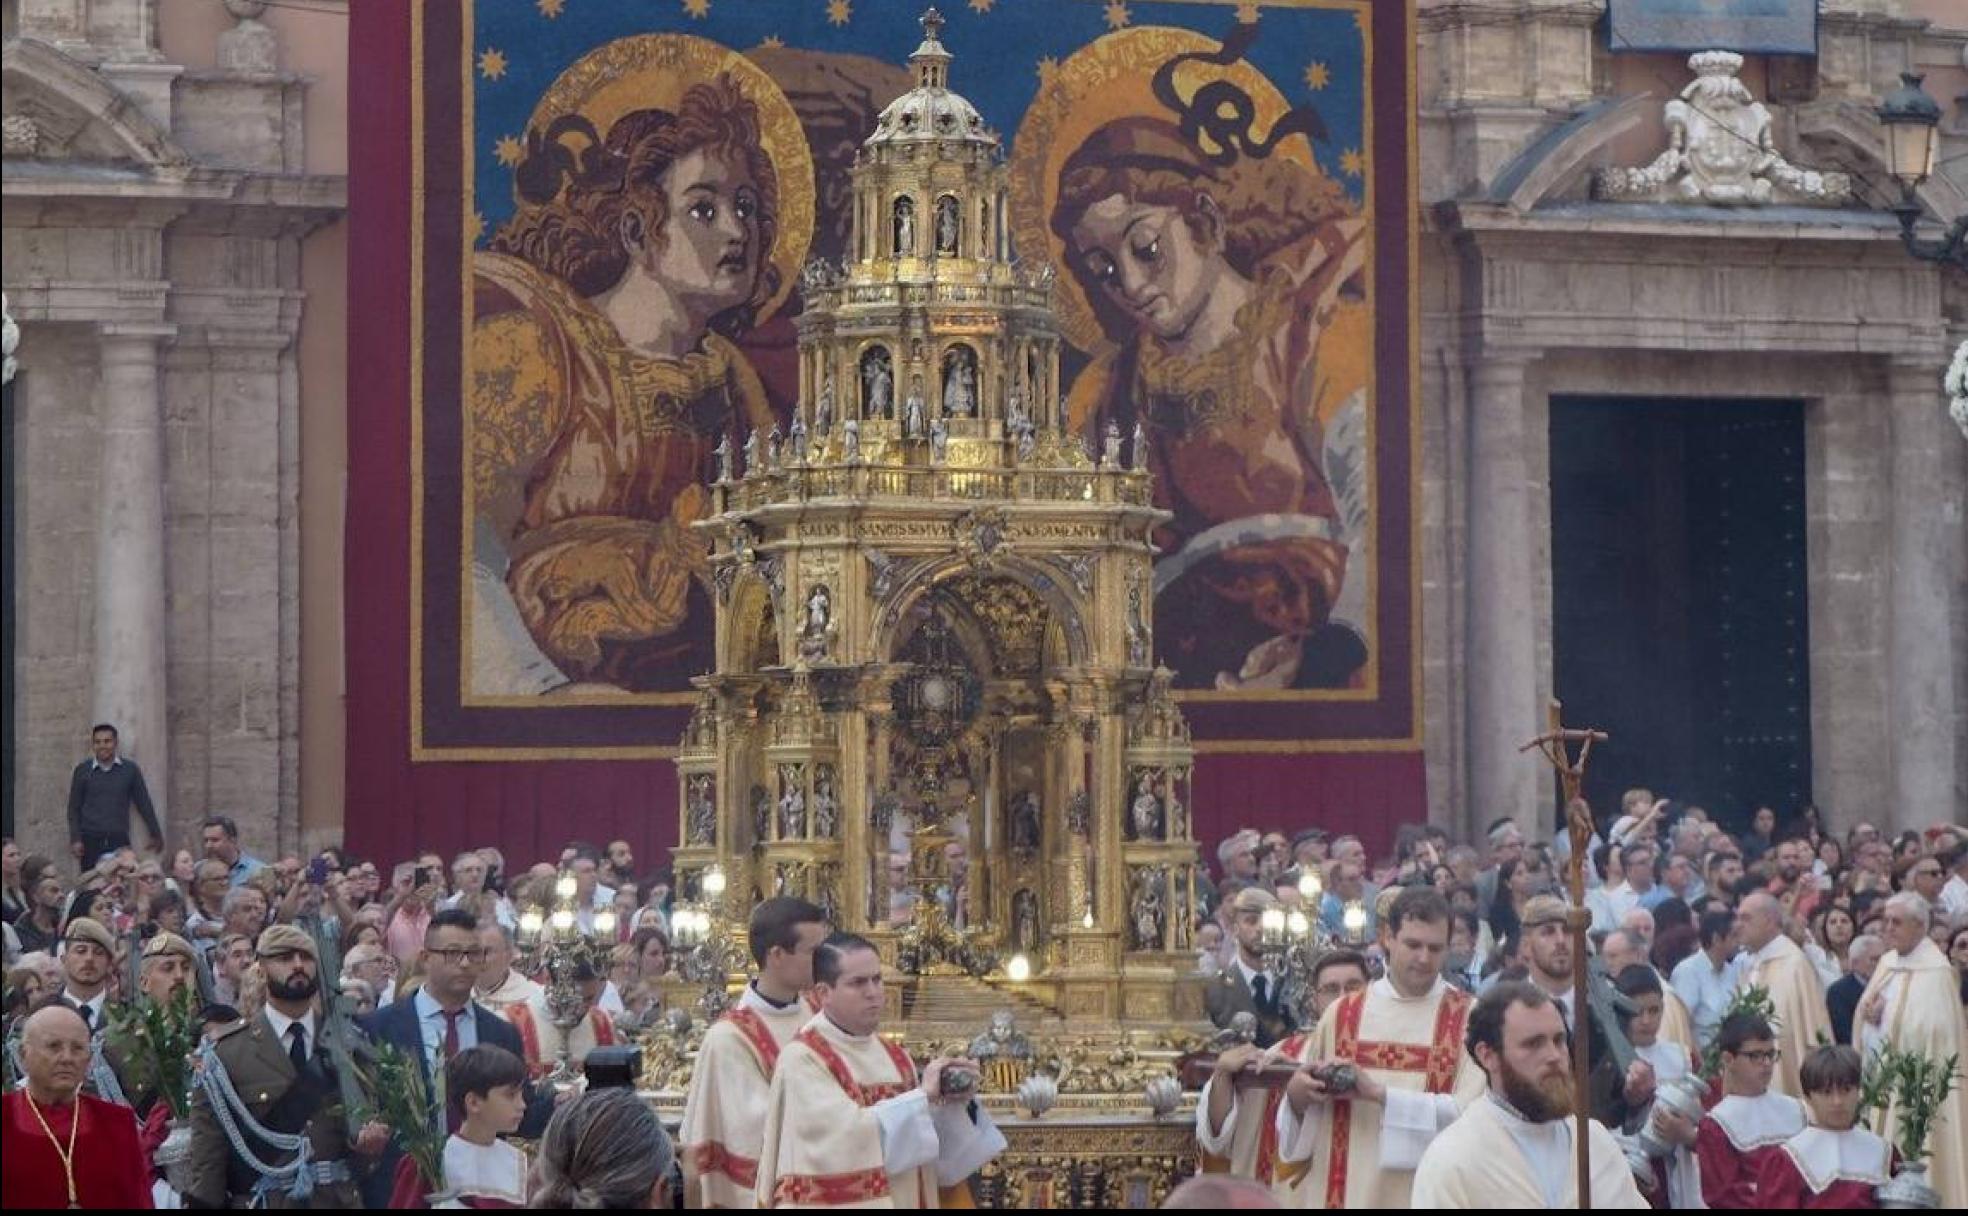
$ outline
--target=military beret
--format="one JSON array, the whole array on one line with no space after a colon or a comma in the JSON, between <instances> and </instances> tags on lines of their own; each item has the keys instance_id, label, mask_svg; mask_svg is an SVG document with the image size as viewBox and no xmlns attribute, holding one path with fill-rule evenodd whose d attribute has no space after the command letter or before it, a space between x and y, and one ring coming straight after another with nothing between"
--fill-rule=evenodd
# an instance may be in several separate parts
<instances>
[{"instance_id":1,"label":"military beret","mask_svg":"<svg viewBox=\"0 0 1968 1216\"><path fill-rule=\"evenodd\" d=\"M1526 930L1552 921L1563 925L1568 920L1568 906L1564 900L1552 895L1539 895L1528 901L1521 918L1521 924Z\"/></svg>"},{"instance_id":2,"label":"military beret","mask_svg":"<svg viewBox=\"0 0 1968 1216\"><path fill-rule=\"evenodd\" d=\"M147 959L176 954L190 961L195 961L196 955L194 948L188 940L178 934L166 931L160 931L143 944L142 958Z\"/></svg>"},{"instance_id":3,"label":"military beret","mask_svg":"<svg viewBox=\"0 0 1968 1216\"><path fill-rule=\"evenodd\" d=\"M318 948L315 939L303 930L289 924L275 924L263 930L256 943L256 954L261 957L270 957L291 952L301 952L318 959Z\"/></svg>"},{"instance_id":4,"label":"military beret","mask_svg":"<svg viewBox=\"0 0 1968 1216\"><path fill-rule=\"evenodd\" d=\"M108 928L99 921L88 917L77 917L70 921L63 935L63 942L86 941L97 945L107 952L115 954L115 940Z\"/></svg>"},{"instance_id":5,"label":"military beret","mask_svg":"<svg viewBox=\"0 0 1968 1216\"><path fill-rule=\"evenodd\" d=\"M1232 902L1232 909L1239 913L1250 912L1262 913L1278 906L1278 901L1273 894L1259 887L1245 887L1237 893Z\"/></svg>"}]
</instances>

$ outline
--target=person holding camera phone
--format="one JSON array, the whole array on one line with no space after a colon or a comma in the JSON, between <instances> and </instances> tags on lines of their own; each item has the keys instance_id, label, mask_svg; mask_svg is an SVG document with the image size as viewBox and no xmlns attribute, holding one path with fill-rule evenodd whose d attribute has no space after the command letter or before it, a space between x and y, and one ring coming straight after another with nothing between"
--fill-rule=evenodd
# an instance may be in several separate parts
<instances>
[{"instance_id":1,"label":"person holding camera phone","mask_svg":"<svg viewBox=\"0 0 1968 1216\"><path fill-rule=\"evenodd\" d=\"M442 892L432 868L407 861L395 867L389 901L385 908L384 923L385 946L406 970L423 948L423 941Z\"/></svg>"},{"instance_id":2,"label":"person holding camera phone","mask_svg":"<svg viewBox=\"0 0 1968 1216\"><path fill-rule=\"evenodd\" d=\"M755 1195L759 1207L893 1206L897 1208L945 1206L976 1206L958 1192L972 1174L1005 1149L1005 1138L973 1096L982 1070L975 1060L937 1058L919 1071L905 1050L877 1035L884 1006L881 959L871 941L840 933L819 946L813 953L814 993L823 1008L780 1054L768 1096Z\"/></svg>"}]
</instances>

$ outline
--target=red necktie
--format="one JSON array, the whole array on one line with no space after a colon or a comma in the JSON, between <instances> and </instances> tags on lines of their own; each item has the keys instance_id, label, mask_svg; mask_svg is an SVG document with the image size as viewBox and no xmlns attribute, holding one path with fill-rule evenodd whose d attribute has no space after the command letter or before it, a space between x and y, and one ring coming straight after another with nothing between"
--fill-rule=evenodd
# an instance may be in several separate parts
<instances>
[{"instance_id":1,"label":"red necktie","mask_svg":"<svg viewBox=\"0 0 1968 1216\"><path fill-rule=\"evenodd\" d=\"M465 1008L455 1011L441 1011L446 1020L442 1050L443 1062L446 1063L457 1055L461 1049L458 1027L458 1020L468 1012ZM457 1133L461 1122L458 1112L459 1104L446 1102L446 1124L448 1133Z\"/></svg>"}]
</instances>

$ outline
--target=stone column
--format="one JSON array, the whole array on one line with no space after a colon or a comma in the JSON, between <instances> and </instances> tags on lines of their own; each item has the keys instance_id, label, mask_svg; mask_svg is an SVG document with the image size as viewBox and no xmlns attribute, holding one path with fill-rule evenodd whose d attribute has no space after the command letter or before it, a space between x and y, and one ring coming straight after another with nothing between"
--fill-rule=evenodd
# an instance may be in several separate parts
<instances>
[{"instance_id":1,"label":"stone column","mask_svg":"<svg viewBox=\"0 0 1968 1216\"><path fill-rule=\"evenodd\" d=\"M1964 468L1968 468L1968 448L1947 417L1938 363L1895 361L1889 371L1891 455L1890 596L1888 607L1888 719L1894 789L1882 811L1895 830L1922 827L1958 815L1955 781L1959 718L1954 679L1963 643L1954 633L1952 599L1962 568Z\"/></svg>"},{"instance_id":2,"label":"stone column","mask_svg":"<svg viewBox=\"0 0 1968 1216\"><path fill-rule=\"evenodd\" d=\"M1532 522L1529 517L1526 445L1541 438L1525 434L1524 400L1527 357L1514 354L1485 355L1470 366L1467 588L1467 660L1464 672L1468 755L1467 814L1478 825L1504 815L1515 816L1528 834L1536 834L1547 819L1541 804L1540 763L1517 750L1543 726L1536 695L1536 622L1532 576Z\"/></svg>"},{"instance_id":3,"label":"stone column","mask_svg":"<svg viewBox=\"0 0 1968 1216\"><path fill-rule=\"evenodd\" d=\"M93 698L95 718L118 726L123 751L145 768L146 782L167 831L170 782L166 688L166 611L163 435L159 386L158 343L176 332L170 325L106 325L101 332L101 477L98 495L94 613Z\"/></svg>"}]
</instances>

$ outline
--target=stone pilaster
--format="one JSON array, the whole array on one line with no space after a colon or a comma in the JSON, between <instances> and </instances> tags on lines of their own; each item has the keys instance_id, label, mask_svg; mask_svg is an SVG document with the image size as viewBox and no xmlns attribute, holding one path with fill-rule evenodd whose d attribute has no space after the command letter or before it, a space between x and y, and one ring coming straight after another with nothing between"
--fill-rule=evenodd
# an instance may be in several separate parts
<instances>
[{"instance_id":1,"label":"stone pilaster","mask_svg":"<svg viewBox=\"0 0 1968 1216\"><path fill-rule=\"evenodd\" d=\"M118 726L124 751L143 765L162 819L167 812L170 779L166 690L166 608L163 433L159 384L159 342L175 332L166 325L106 325L100 335L102 385L101 474L98 492L94 617L93 716Z\"/></svg>"},{"instance_id":2,"label":"stone pilaster","mask_svg":"<svg viewBox=\"0 0 1968 1216\"><path fill-rule=\"evenodd\" d=\"M1888 626L1888 716L1894 789L1880 812L1896 829L1923 827L1958 815L1961 806L1955 784L1960 721L1954 676L1963 643L1952 628L1962 569L1964 468L1968 466L1968 452L1947 417L1940 387L1941 363L1895 359L1888 370L1891 484Z\"/></svg>"},{"instance_id":3,"label":"stone pilaster","mask_svg":"<svg viewBox=\"0 0 1968 1216\"><path fill-rule=\"evenodd\" d=\"M1539 831L1538 767L1517 749L1542 726L1536 695L1537 618L1531 569L1533 545L1526 452L1525 397L1527 358L1520 353L1482 355L1470 367L1466 677L1468 784L1468 816L1477 824L1505 814L1516 817L1528 833Z\"/></svg>"}]
</instances>

